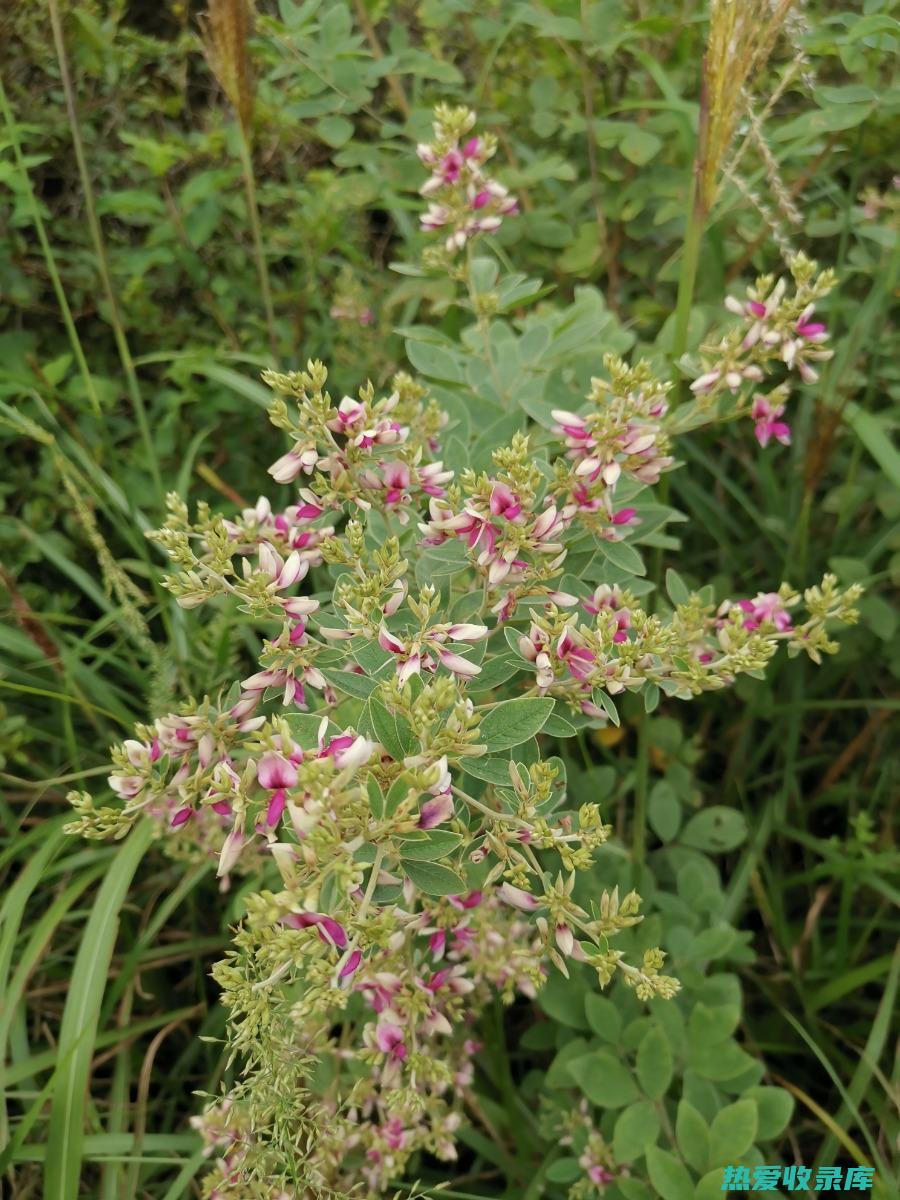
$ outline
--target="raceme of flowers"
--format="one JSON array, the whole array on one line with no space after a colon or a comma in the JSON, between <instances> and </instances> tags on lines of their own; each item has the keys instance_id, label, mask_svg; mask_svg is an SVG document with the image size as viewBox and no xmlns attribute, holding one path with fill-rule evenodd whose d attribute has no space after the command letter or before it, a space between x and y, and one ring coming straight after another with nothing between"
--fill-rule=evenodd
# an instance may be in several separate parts
<instances>
[{"instance_id":1,"label":"raceme of flowers","mask_svg":"<svg viewBox=\"0 0 900 1200\"><path fill-rule=\"evenodd\" d=\"M177 857L215 860L223 889L238 872L259 879L231 953L214 970L228 1011L230 1048L242 1061L240 1081L196 1122L216 1160L205 1185L209 1197L342 1196L356 1184L376 1196L396 1181L417 1151L452 1160L479 1050L476 1017L493 996L535 995L551 970L586 963L604 988L617 976L643 1001L671 997L679 988L655 947L632 964L609 941L641 920L638 895L584 891L587 872L610 833L598 804L567 805L564 765L546 752L555 741L618 718L613 696L640 690L651 708L661 695L686 699L763 669L780 642L815 659L836 649L826 624L853 621L858 588L841 590L831 575L801 596L789 586L716 605L711 589L670 588L672 603L648 612L626 585L562 585L569 551L621 542L640 531L642 496L674 464L670 442L684 420L647 366L608 357L585 402L555 412L553 431L521 433L493 453L491 470L456 469L441 456L449 420L417 381L399 373L382 395L369 383L355 397L331 398L324 366L264 375L275 394L269 417L291 443L269 470L293 495L285 508L267 499L228 517L170 496L167 523L151 535L175 565L165 584L185 609L225 600L264 633L257 664L225 694L192 699L144 726L113 751L112 804L99 807L86 792L70 795L78 818L67 828L90 837L124 836L138 820L149 819ZM821 352L809 309L812 272L801 262L794 299L752 300L753 333L727 335L697 391L701 410L775 357L798 368ZM419 154L434 169L432 193L454 213L445 223L470 239L493 229L460 226L463 198L470 213L494 215L507 199L489 187L481 167L494 146L470 134L470 114L439 111L435 142ZM590 1130L579 1135L585 1186L601 1190L617 1171L607 1146ZM781 423L771 401L753 420Z\"/></svg>"},{"instance_id":2,"label":"raceme of flowers","mask_svg":"<svg viewBox=\"0 0 900 1200\"><path fill-rule=\"evenodd\" d=\"M490 134L471 134L477 117L470 110L442 105L436 110L433 141L417 146L418 159L432 172L419 193L430 201L427 210L420 218L422 230L441 232L443 253L451 258L478 236L495 232L504 218L518 213L518 202L505 187L486 173L485 164L496 153L496 139Z\"/></svg>"},{"instance_id":3,"label":"raceme of flowers","mask_svg":"<svg viewBox=\"0 0 900 1200\"><path fill-rule=\"evenodd\" d=\"M761 277L748 290L744 301L730 295L725 302L727 309L741 319L741 323L716 342L709 342L702 347L703 371L690 386L696 396L710 399L726 394L737 395L749 381L751 386L762 382L771 366L780 361L788 371L795 371L803 383L812 384L818 380L817 364L830 358L833 352L825 346L829 336L826 326L815 314L816 305L834 287L835 277L831 270L817 274L815 263L798 253L791 262L793 291L785 278ZM790 425L783 419L790 389L786 381L767 394L752 389L749 410L758 442L764 448L773 440L788 445L791 439Z\"/></svg>"}]
</instances>

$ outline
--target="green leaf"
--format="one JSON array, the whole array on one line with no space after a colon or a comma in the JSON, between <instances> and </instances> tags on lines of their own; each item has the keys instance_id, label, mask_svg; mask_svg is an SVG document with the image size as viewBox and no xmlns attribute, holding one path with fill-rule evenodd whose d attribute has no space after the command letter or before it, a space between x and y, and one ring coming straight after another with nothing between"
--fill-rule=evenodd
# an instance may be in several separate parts
<instances>
[{"instance_id":1,"label":"green leaf","mask_svg":"<svg viewBox=\"0 0 900 1200\"><path fill-rule=\"evenodd\" d=\"M552 1163L546 1170L545 1177L549 1182L568 1184L575 1182L583 1173L583 1169L576 1158L564 1158Z\"/></svg>"},{"instance_id":2,"label":"green leaf","mask_svg":"<svg viewBox=\"0 0 900 1200\"><path fill-rule=\"evenodd\" d=\"M568 1072L569 1064L584 1054L588 1048L588 1042L583 1038L577 1037L569 1041L559 1050L547 1071L545 1081L547 1088L571 1090L572 1082Z\"/></svg>"},{"instance_id":3,"label":"green leaf","mask_svg":"<svg viewBox=\"0 0 900 1200\"><path fill-rule=\"evenodd\" d=\"M598 707L604 710L614 726L620 727L620 717L615 703L605 690L599 687L595 687L592 691L592 702Z\"/></svg>"},{"instance_id":4,"label":"green leaf","mask_svg":"<svg viewBox=\"0 0 900 1200\"><path fill-rule=\"evenodd\" d=\"M434 583L444 577L455 576L469 566L468 556L465 544L459 540L445 542L441 546L429 547L419 556L415 571L417 582L424 586L430 583Z\"/></svg>"},{"instance_id":5,"label":"green leaf","mask_svg":"<svg viewBox=\"0 0 900 1200\"><path fill-rule=\"evenodd\" d=\"M577 732L576 728L567 720L553 711L543 726L542 732L550 736L558 738L567 739L576 736Z\"/></svg>"},{"instance_id":6,"label":"green leaf","mask_svg":"<svg viewBox=\"0 0 900 1200\"><path fill-rule=\"evenodd\" d=\"M462 770L468 775L480 780L499 786L510 787L509 758L483 757L478 758L464 757L461 761Z\"/></svg>"},{"instance_id":7,"label":"green leaf","mask_svg":"<svg viewBox=\"0 0 900 1200\"><path fill-rule=\"evenodd\" d=\"M738 1161L752 1145L757 1135L758 1119L757 1105L753 1100L742 1099L722 1109L714 1118L710 1127L709 1166L713 1167Z\"/></svg>"},{"instance_id":8,"label":"green leaf","mask_svg":"<svg viewBox=\"0 0 900 1200\"><path fill-rule=\"evenodd\" d=\"M639 1093L629 1070L611 1051L601 1050L588 1055L569 1065L569 1074L590 1102L604 1109L624 1107L639 1098Z\"/></svg>"},{"instance_id":9,"label":"green leaf","mask_svg":"<svg viewBox=\"0 0 900 1200\"><path fill-rule=\"evenodd\" d=\"M399 843L401 857L405 861L431 861L445 857L457 849L462 840L461 835L446 830L434 830L416 835L412 833L403 836Z\"/></svg>"},{"instance_id":10,"label":"green leaf","mask_svg":"<svg viewBox=\"0 0 900 1200\"><path fill-rule=\"evenodd\" d=\"M441 347L431 343L407 339L405 344L407 357L411 365L419 372L427 377L451 382L460 383L464 381L464 373L458 356Z\"/></svg>"},{"instance_id":11,"label":"green leaf","mask_svg":"<svg viewBox=\"0 0 900 1200\"><path fill-rule=\"evenodd\" d=\"M655 1200L646 1184L641 1180L635 1177L622 1177L620 1176L617 1181L618 1189L626 1200Z\"/></svg>"},{"instance_id":12,"label":"green leaf","mask_svg":"<svg viewBox=\"0 0 900 1200\"><path fill-rule=\"evenodd\" d=\"M698 1075L713 1082L721 1082L736 1078L755 1064L756 1060L733 1041L692 1046L689 1053L689 1064Z\"/></svg>"},{"instance_id":13,"label":"green leaf","mask_svg":"<svg viewBox=\"0 0 900 1200\"><path fill-rule=\"evenodd\" d=\"M788 1126L795 1107L794 1099L787 1091L781 1088L765 1086L758 1086L748 1089L743 1098L754 1102L757 1106L758 1118L757 1137L764 1142L780 1136Z\"/></svg>"},{"instance_id":14,"label":"green leaf","mask_svg":"<svg viewBox=\"0 0 900 1200\"><path fill-rule=\"evenodd\" d=\"M674 605L680 605L688 602L690 598L690 591L678 573L672 568L668 568L665 575L665 583L667 592Z\"/></svg>"},{"instance_id":15,"label":"green leaf","mask_svg":"<svg viewBox=\"0 0 900 1200\"><path fill-rule=\"evenodd\" d=\"M687 1170L673 1154L657 1147L651 1147L647 1153L647 1167L651 1183L658 1193L662 1200L694 1200L694 1184L691 1176Z\"/></svg>"},{"instance_id":16,"label":"green leaf","mask_svg":"<svg viewBox=\"0 0 900 1200\"><path fill-rule=\"evenodd\" d=\"M499 703L488 712L480 724L479 739L492 752L511 748L519 745L535 735L542 729L553 710L554 700L545 698L520 698Z\"/></svg>"},{"instance_id":17,"label":"green leaf","mask_svg":"<svg viewBox=\"0 0 900 1200\"><path fill-rule=\"evenodd\" d=\"M584 1004L586 1017L591 1029L604 1040L613 1043L617 1043L622 1026L622 1017L612 1000L607 997L589 993L585 998Z\"/></svg>"},{"instance_id":18,"label":"green leaf","mask_svg":"<svg viewBox=\"0 0 900 1200\"><path fill-rule=\"evenodd\" d=\"M709 1129L702 1116L689 1100L682 1098L678 1106L675 1131L679 1151L688 1165L698 1172L704 1172L707 1166L709 1151Z\"/></svg>"},{"instance_id":19,"label":"green leaf","mask_svg":"<svg viewBox=\"0 0 900 1200\"><path fill-rule=\"evenodd\" d=\"M379 785L374 776L370 774L367 778L367 791L370 810L377 819L383 819L385 815L385 797Z\"/></svg>"},{"instance_id":20,"label":"green leaf","mask_svg":"<svg viewBox=\"0 0 900 1200\"><path fill-rule=\"evenodd\" d=\"M600 551L610 563L629 575L642 576L646 574L646 567L640 555L631 545L624 541L614 542L602 541L599 546Z\"/></svg>"},{"instance_id":21,"label":"green leaf","mask_svg":"<svg viewBox=\"0 0 900 1200\"><path fill-rule=\"evenodd\" d=\"M133 877L153 838L153 823L144 820L127 838L105 876L84 929L70 980L57 1046L58 1062L56 1086L53 1095L46 1145L46 1171L43 1194L46 1200L69 1200L79 1191L85 1132L88 1084L100 1009L119 926L119 915Z\"/></svg>"},{"instance_id":22,"label":"green leaf","mask_svg":"<svg viewBox=\"0 0 900 1200\"><path fill-rule=\"evenodd\" d=\"M385 816L389 817L393 816L401 802L407 798L410 790L409 785L401 779L396 779L389 789L385 801Z\"/></svg>"},{"instance_id":23,"label":"green leaf","mask_svg":"<svg viewBox=\"0 0 900 1200\"><path fill-rule=\"evenodd\" d=\"M665 1093L671 1081L674 1066L672 1049L663 1031L658 1028L653 1028L643 1038L638 1048L636 1062L636 1071L640 1085L645 1094L652 1099L660 1099Z\"/></svg>"},{"instance_id":24,"label":"green leaf","mask_svg":"<svg viewBox=\"0 0 900 1200\"><path fill-rule=\"evenodd\" d=\"M665 780L659 780L652 788L648 802L648 818L651 827L663 842L672 841L676 836L681 824L681 807L673 787Z\"/></svg>"},{"instance_id":25,"label":"green leaf","mask_svg":"<svg viewBox=\"0 0 900 1200\"><path fill-rule=\"evenodd\" d=\"M334 148L339 148L347 143L353 135L354 127L351 121L339 115L331 115L322 118L316 122L315 127L317 133L326 143Z\"/></svg>"},{"instance_id":26,"label":"green leaf","mask_svg":"<svg viewBox=\"0 0 900 1200\"><path fill-rule=\"evenodd\" d=\"M682 832L680 840L684 845L708 852L726 852L734 849L743 843L747 836L747 824L743 814L734 809L724 806L715 805L701 811L691 818Z\"/></svg>"},{"instance_id":27,"label":"green leaf","mask_svg":"<svg viewBox=\"0 0 900 1200\"><path fill-rule=\"evenodd\" d=\"M489 659L482 667L480 674L469 681L468 690L470 694L489 691L500 686L522 670L524 665L521 659L513 656L504 654Z\"/></svg>"},{"instance_id":28,"label":"green leaf","mask_svg":"<svg viewBox=\"0 0 900 1200\"><path fill-rule=\"evenodd\" d=\"M614 1126L613 1143L614 1156L617 1162L630 1163L644 1154L649 1147L655 1144L660 1131L660 1120L654 1105L650 1100L641 1100L631 1105L620 1114Z\"/></svg>"},{"instance_id":29,"label":"green leaf","mask_svg":"<svg viewBox=\"0 0 900 1200\"><path fill-rule=\"evenodd\" d=\"M740 1008L736 1005L720 1005L710 1006L699 1000L695 1005L691 1013L688 1024L688 1035L692 1045L714 1044L729 1039L737 1027L740 1019Z\"/></svg>"},{"instance_id":30,"label":"green leaf","mask_svg":"<svg viewBox=\"0 0 900 1200\"><path fill-rule=\"evenodd\" d=\"M578 1030L586 1030L588 1026L584 1010L583 993L575 981L565 979L558 971L553 971L538 993L538 1002L542 1010L557 1023Z\"/></svg>"},{"instance_id":31,"label":"green leaf","mask_svg":"<svg viewBox=\"0 0 900 1200\"><path fill-rule=\"evenodd\" d=\"M391 712L376 697L370 697L366 704L371 724L377 738L385 749L395 761L400 762L411 752L414 744L412 729L407 719L401 714Z\"/></svg>"},{"instance_id":32,"label":"green leaf","mask_svg":"<svg viewBox=\"0 0 900 1200\"><path fill-rule=\"evenodd\" d=\"M322 713L312 713L290 712L285 717L293 739L303 750L317 749L318 745L318 733L324 718ZM325 737L329 738L337 734L337 728L329 721L326 726Z\"/></svg>"},{"instance_id":33,"label":"green leaf","mask_svg":"<svg viewBox=\"0 0 900 1200\"><path fill-rule=\"evenodd\" d=\"M378 685L378 680L366 675L362 675L352 671L347 671L328 668L321 668L321 672L329 683L338 690L358 698L367 699Z\"/></svg>"},{"instance_id":34,"label":"green leaf","mask_svg":"<svg viewBox=\"0 0 900 1200\"><path fill-rule=\"evenodd\" d=\"M662 146L662 140L655 134L634 124L629 126L624 136L619 143L619 150L627 160L636 165L644 165L658 153Z\"/></svg>"},{"instance_id":35,"label":"green leaf","mask_svg":"<svg viewBox=\"0 0 900 1200\"><path fill-rule=\"evenodd\" d=\"M411 860L403 858L400 863L401 869L414 885L427 895L436 896L456 895L468 891L464 878L449 868L436 863Z\"/></svg>"}]
</instances>

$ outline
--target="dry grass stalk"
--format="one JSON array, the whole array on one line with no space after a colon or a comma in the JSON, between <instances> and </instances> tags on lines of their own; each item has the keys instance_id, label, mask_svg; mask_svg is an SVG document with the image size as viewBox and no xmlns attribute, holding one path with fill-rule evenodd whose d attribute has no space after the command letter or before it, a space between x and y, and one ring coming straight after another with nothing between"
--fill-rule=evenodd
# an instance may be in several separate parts
<instances>
[{"instance_id":1,"label":"dry grass stalk","mask_svg":"<svg viewBox=\"0 0 900 1200\"><path fill-rule=\"evenodd\" d=\"M251 0L209 0L209 8L202 21L204 32L204 51L213 74L236 112L245 136L249 136L254 102L254 90L252 70L247 46L252 32L252 19Z\"/></svg>"},{"instance_id":2,"label":"dry grass stalk","mask_svg":"<svg viewBox=\"0 0 900 1200\"><path fill-rule=\"evenodd\" d=\"M704 211L708 212L715 200L725 160L730 148L738 121L745 111L745 97L751 90L753 81L771 56L776 41L798 0L711 0L709 46L705 55L701 121L705 120L702 155L698 164L698 199Z\"/></svg>"}]
</instances>

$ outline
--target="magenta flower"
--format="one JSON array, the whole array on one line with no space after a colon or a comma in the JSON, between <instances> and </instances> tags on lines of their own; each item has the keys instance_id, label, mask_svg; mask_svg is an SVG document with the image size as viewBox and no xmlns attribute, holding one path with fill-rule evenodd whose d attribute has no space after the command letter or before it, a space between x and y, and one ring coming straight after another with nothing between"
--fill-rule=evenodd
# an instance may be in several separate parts
<instances>
[{"instance_id":1,"label":"magenta flower","mask_svg":"<svg viewBox=\"0 0 900 1200\"><path fill-rule=\"evenodd\" d=\"M338 949L344 949L347 944L347 936L344 927L338 922L324 913L288 913L281 921L290 928L296 929L315 928L321 940Z\"/></svg>"},{"instance_id":2,"label":"magenta flower","mask_svg":"<svg viewBox=\"0 0 900 1200\"><path fill-rule=\"evenodd\" d=\"M454 804L450 793L443 793L423 803L420 809L418 827L423 830L428 830L436 827L452 817L454 813Z\"/></svg>"},{"instance_id":3,"label":"magenta flower","mask_svg":"<svg viewBox=\"0 0 900 1200\"><path fill-rule=\"evenodd\" d=\"M377 1025L375 1036L377 1047L390 1058L403 1062L407 1056L407 1049L405 1045L403 1031L400 1026L387 1022L382 1022Z\"/></svg>"},{"instance_id":4,"label":"magenta flower","mask_svg":"<svg viewBox=\"0 0 900 1200\"><path fill-rule=\"evenodd\" d=\"M362 954L360 950L356 949L350 954L338 973L338 979L346 978L354 974L358 968L362 959Z\"/></svg>"},{"instance_id":5,"label":"magenta flower","mask_svg":"<svg viewBox=\"0 0 900 1200\"><path fill-rule=\"evenodd\" d=\"M264 754L258 763L257 776L260 786L268 790L288 788L295 786L297 782L297 770L295 765L279 752L270 751Z\"/></svg>"},{"instance_id":6,"label":"magenta flower","mask_svg":"<svg viewBox=\"0 0 900 1200\"><path fill-rule=\"evenodd\" d=\"M524 911L533 911L540 907L540 901L530 893L505 881L497 890L498 897L506 903Z\"/></svg>"},{"instance_id":7,"label":"magenta flower","mask_svg":"<svg viewBox=\"0 0 900 1200\"><path fill-rule=\"evenodd\" d=\"M743 599L736 602L736 606L746 615L742 621L743 627L754 632L765 622L772 623L778 632L786 632L792 628L791 616L778 593L759 593L753 600Z\"/></svg>"},{"instance_id":8,"label":"magenta flower","mask_svg":"<svg viewBox=\"0 0 900 1200\"><path fill-rule=\"evenodd\" d=\"M509 487L501 483L496 483L492 490L490 500L490 511L493 516L501 516L508 521L514 521L521 515L522 505Z\"/></svg>"},{"instance_id":9,"label":"magenta flower","mask_svg":"<svg viewBox=\"0 0 900 1200\"><path fill-rule=\"evenodd\" d=\"M761 447L765 448L773 437L784 446L791 443L791 431L789 425L780 419L785 410L785 405L773 405L766 396L761 393L755 393L751 409L751 416L755 423L755 435Z\"/></svg>"}]
</instances>

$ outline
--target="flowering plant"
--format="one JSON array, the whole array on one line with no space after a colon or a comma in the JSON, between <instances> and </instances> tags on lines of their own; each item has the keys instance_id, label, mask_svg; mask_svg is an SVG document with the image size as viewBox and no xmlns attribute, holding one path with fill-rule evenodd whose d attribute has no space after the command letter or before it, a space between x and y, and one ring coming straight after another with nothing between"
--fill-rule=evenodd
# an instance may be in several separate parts
<instances>
[{"instance_id":1,"label":"flowering plant","mask_svg":"<svg viewBox=\"0 0 900 1200\"><path fill-rule=\"evenodd\" d=\"M179 856L215 858L224 889L238 872L258 880L229 956L213 971L228 1010L231 1052L243 1059L240 1081L196 1122L220 1157L206 1184L209 1196L344 1196L353 1186L375 1195L397 1180L416 1151L452 1160L479 1049L477 1018L492 996L536 995L552 971L588 970L600 989L618 977L640 1002L670 999L680 989L655 945L631 961L612 940L641 921L639 894L583 886L611 829L598 799L571 805L561 750L570 738L620 722L616 698L639 692L649 713L665 698L686 699L762 671L780 645L816 659L835 650L827 623L854 620L858 587L841 590L832 575L800 594L787 584L750 598L716 600L709 586L694 591L670 571L667 597L650 602L638 544L664 546L657 531L677 515L649 491L676 463L674 437L702 423L751 411L760 443L786 437L779 392L745 398L776 359L810 381L825 333L810 308L832 283L803 258L794 262L795 291L762 279L732 311L751 324L707 345L693 402L672 406L675 384L609 350L583 401L551 384L556 361L570 355L582 314L517 319L517 333L499 316L540 290L473 252L517 206L483 171L495 144L472 134L474 114L442 108L421 159L433 172L422 190L433 202L422 224L445 239L426 259L465 286L457 302L470 319L457 346L411 336L410 357L432 388L400 372L383 391L366 382L355 397L331 398L323 364L263 376L274 392L269 416L290 442L269 473L294 491L287 506L266 499L228 517L170 496L167 523L151 535L177 568L164 583L182 607L234 603L263 634L256 668L224 694L193 699L145 726L113 752L113 807L74 792L72 833L120 837L145 817ZM590 1130L581 1136L584 1188L602 1189L617 1169L601 1139Z\"/></svg>"}]
</instances>

